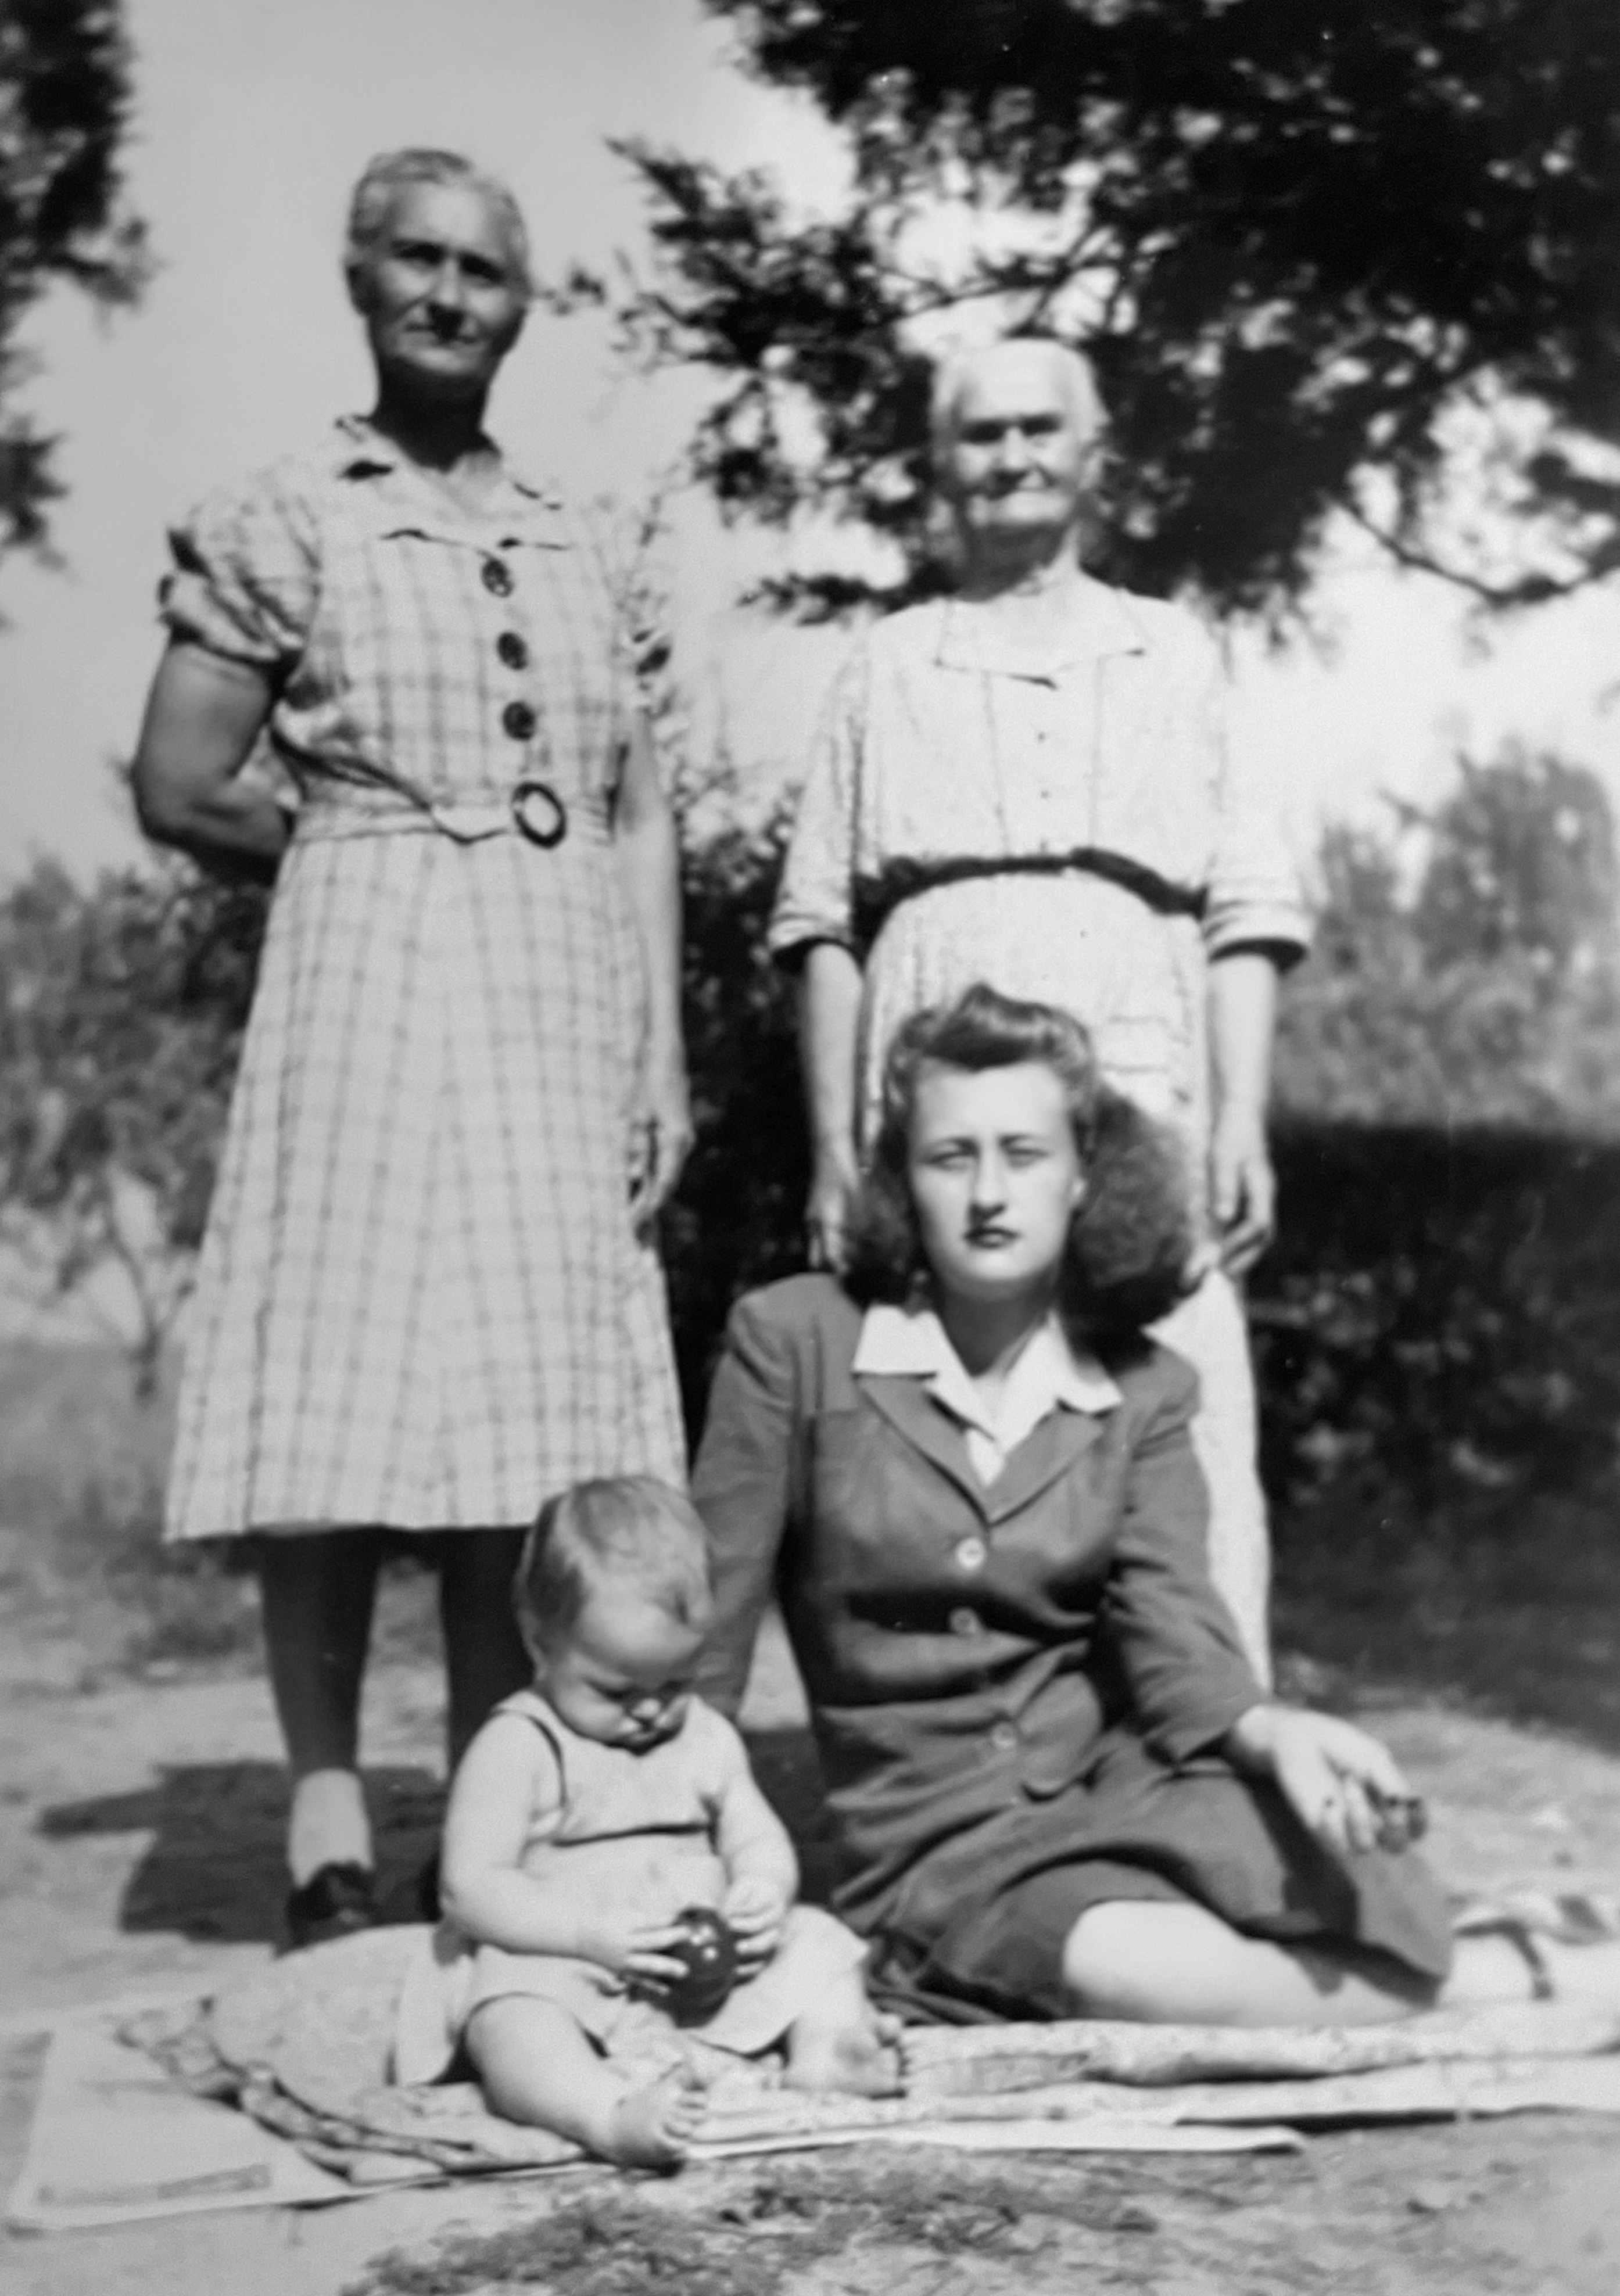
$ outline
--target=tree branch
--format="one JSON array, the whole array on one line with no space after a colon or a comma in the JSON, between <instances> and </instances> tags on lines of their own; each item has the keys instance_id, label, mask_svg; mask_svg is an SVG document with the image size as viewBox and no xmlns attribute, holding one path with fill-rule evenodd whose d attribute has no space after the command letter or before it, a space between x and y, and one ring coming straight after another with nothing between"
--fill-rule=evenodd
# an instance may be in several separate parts
<instances>
[{"instance_id":1,"label":"tree branch","mask_svg":"<svg viewBox=\"0 0 1620 2296\"><path fill-rule=\"evenodd\" d=\"M1576 574L1565 578L1534 573L1507 583L1496 583L1448 562L1387 529L1369 516L1349 496L1342 504L1348 514L1395 562L1410 570L1425 572L1461 589L1493 611L1502 611L1550 603L1583 590L1620 567L1620 537L1611 540Z\"/></svg>"}]
</instances>

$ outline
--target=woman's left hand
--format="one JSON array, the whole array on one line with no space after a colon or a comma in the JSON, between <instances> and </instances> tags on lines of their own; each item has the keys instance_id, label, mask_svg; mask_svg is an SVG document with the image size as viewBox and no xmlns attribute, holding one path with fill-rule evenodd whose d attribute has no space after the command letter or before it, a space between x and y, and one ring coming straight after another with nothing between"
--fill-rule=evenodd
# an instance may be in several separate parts
<instances>
[{"instance_id":1,"label":"woman's left hand","mask_svg":"<svg viewBox=\"0 0 1620 2296\"><path fill-rule=\"evenodd\" d=\"M1348 1721L1302 1710L1265 1703L1248 1710L1227 1735L1226 1751L1238 1767L1271 1776L1303 1824L1328 1849L1341 1857L1363 1853L1380 1846L1391 1850L1404 1848L1420 1829L1420 1806L1391 1753L1380 1742Z\"/></svg>"},{"instance_id":2,"label":"woman's left hand","mask_svg":"<svg viewBox=\"0 0 1620 2296\"><path fill-rule=\"evenodd\" d=\"M628 1160L632 1216L638 1234L647 1233L676 1185L692 1144L693 1130L686 1077L678 1065L666 1062L654 1067L644 1084L640 1103L631 1125Z\"/></svg>"}]
</instances>

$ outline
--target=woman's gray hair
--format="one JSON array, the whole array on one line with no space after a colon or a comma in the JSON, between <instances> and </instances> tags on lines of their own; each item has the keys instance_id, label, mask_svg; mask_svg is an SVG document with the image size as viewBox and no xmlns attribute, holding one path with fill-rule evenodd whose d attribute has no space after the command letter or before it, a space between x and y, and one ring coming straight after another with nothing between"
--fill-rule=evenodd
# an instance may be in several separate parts
<instances>
[{"instance_id":1,"label":"woman's gray hair","mask_svg":"<svg viewBox=\"0 0 1620 2296\"><path fill-rule=\"evenodd\" d=\"M937 459L954 443L960 402L975 373L987 358L1020 345L1037 348L1046 354L1062 397L1079 430L1094 433L1106 423L1106 411L1093 365L1084 353L1051 337L1011 335L990 344L952 349L941 357L933 369L930 403L931 448Z\"/></svg>"},{"instance_id":2,"label":"woman's gray hair","mask_svg":"<svg viewBox=\"0 0 1620 2296\"><path fill-rule=\"evenodd\" d=\"M423 184L465 188L480 194L500 220L518 282L526 294L531 291L529 240L523 217L515 197L505 183L460 154L430 148L408 148L375 156L367 165L356 185L349 205L344 254L345 269L364 268L382 237L399 193L408 185Z\"/></svg>"}]
</instances>

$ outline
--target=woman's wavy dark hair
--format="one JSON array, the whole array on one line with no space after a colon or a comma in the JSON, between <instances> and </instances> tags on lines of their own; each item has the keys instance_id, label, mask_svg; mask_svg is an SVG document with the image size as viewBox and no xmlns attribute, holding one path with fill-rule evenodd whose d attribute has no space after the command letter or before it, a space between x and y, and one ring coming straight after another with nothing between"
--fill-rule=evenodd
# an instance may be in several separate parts
<instances>
[{"instance_id":1,"label":"woman's wavy dark hair","mask_svg":"<svg viewBox=\"0 0 1620 2296\"><path fill-rule=\"evenodd\" d=\"M929 1063L974 1072L1033 1062L1049 1068L1062 1085L1087 1187L1072 1225L1056 1303L1070 1336L1090 1344L1127 1340L1168 1312L1187 1292L1193 1242L1191 1208L1184 1156L1173 1136L1101 1081L1090 1037L1080 1021L1055 1007L1008 998L980 982L952 1003L917 1012L896 1033L886 1057L880 1126L855 1210L844 1285L858 1303L920 1304L930 1283L907 1176L909 1134L920 1071Z\"/></svg>"}]
</instances>

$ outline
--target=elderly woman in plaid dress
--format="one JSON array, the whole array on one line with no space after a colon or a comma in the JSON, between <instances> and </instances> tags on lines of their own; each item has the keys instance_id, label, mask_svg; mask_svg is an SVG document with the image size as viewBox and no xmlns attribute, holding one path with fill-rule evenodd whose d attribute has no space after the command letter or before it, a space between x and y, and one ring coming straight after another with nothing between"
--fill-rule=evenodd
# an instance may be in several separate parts
<instances>
[{"instance_id":1,"label":"elderly woman in plaid dress","mask_svg":"<svg viewBox=\"0 0 1620 2296\"><path fill-rule=\"evenodd\" d=\"M690 1136L678 1014L678 891L675 841L591 540L554 496L510 469L481 429L488 389L522 327L528 291L524 227L509 193L455 155L412 151L374 161L354 194L346 270L379 374L374 411L201 507L177 534L163 609L171 637L150 698L135 775L144 826L220 871L275 877L269 929L199 1277L169 1497L170 1538L257 1535L271 1677L293 1773L289 1923L300 1940L373 1919L371 1841L358 1771L358 1706L378 1565L389 1533L420 1533L440 1573L453 1759L491 1706L529 1679L508 1595L521 1536L545 1497L582 1477L642 1471L680 1482L685 1455L663 1293L649 1230ZM296 795L289 801L249 763L265 733Z\"/></svg>"}]
</instances>

